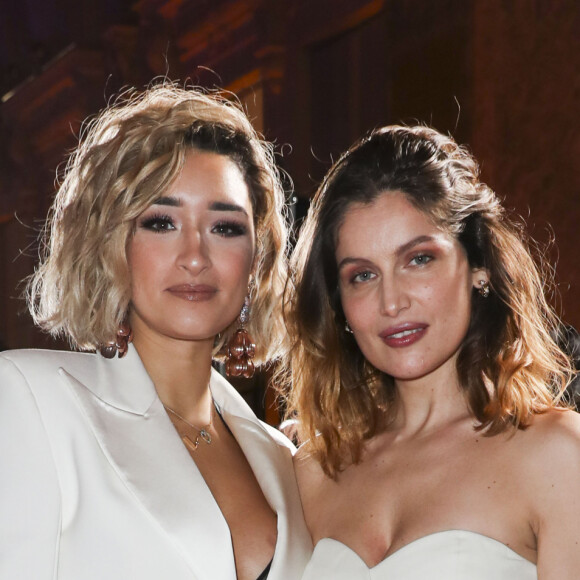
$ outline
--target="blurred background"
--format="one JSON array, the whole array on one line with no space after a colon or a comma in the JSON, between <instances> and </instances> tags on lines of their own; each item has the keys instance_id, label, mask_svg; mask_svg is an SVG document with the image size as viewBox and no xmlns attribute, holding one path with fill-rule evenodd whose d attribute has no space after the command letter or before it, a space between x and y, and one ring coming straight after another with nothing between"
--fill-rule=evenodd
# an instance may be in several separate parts
<instances>
[{"instance_id":1,"label":"blurred background","mask_svg":"<svg viewBox=\"0 0 580 580\"><path fill-rule=\"evenodd\" d=\"M296 216L302 216L317 185L335 157L371 127L393 123L426 122L469 146L482 165L483 178L528 225L529 231L541 244L556 239L546 257L556 270L557 290L552 299L565 322L580 328L580 269L577 250L580 225L580 135L577 118L580 106L580 2L569 0L0 0L0 347L5 348L39 347L67 348L35 331L21 296L21 280L33 271L38 251L36 240L55 190L55 176L66 155L75 145L82 121L100 110L125 86L143 87L156 77L227 89L240 97L258 130L279 146L281 166L293 179ZM255 408L260 407L270 422L276 421L259 379L242 389Z\"/></svg>"}]
</instances>

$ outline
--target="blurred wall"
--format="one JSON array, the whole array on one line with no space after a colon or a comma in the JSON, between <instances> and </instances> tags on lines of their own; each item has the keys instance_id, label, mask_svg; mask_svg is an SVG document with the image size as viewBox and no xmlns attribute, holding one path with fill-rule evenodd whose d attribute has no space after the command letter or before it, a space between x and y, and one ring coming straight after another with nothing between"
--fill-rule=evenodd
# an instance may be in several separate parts
<instances>
[{"instance_id":1,"label":"blurred wall","mask_svg":"<svg viewBox=\"0 0 580 580\"><path fill-rule=\"evenodd\" d=\"M86 35L76 31L68 48L1 99L0 112L0 337L10 348L56 345L33 329L20 297L19 281L32 271L36 257L35 238L54 192L55 171L75 142L83 119L104 107L108 99L123 86L143 86L160 74L209 87L223 86L239 95L259 129L284 148L280 164L293 178L300 213L332 159L370 128L389 123L422 121L453 134L460 142L468 144L481 162L484 180L504 198L507 205L526 217L533 235L543 242L554 236L557 246L548 256L557 269L564 319L580 328L580 270L576 257L576 230L580 215L580 143L576 117L580 102L580 4L575 0L365 0L295 0L287 3L262 0L141 0L132 5L134 19L112 24L84 19L76 23L87 28ZM69 26L76 27L73 15L69 14Z\"/></svg>"}]
</instances>

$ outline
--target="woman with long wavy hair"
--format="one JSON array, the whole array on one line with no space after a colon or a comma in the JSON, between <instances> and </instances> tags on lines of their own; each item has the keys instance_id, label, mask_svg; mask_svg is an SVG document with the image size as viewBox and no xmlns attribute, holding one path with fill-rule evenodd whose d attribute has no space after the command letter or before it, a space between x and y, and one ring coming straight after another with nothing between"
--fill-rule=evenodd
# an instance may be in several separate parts
<instances>
[{"instance_id":1,"label":"woman with long wavy hair","mask_svg":"<svg viewBox=\"0 0 580 580\"><path fill-rule=\"evenodd\" d=\"M544 282L527 247L523 230L510 221L494 193L479 180L476 160L451 139L429 128L390 126L373 131L342 156L324 179L302 228L292 264L294 280L289 286L286 317L294 342L290 357L292 389L288 399L289 412L298 419L301 447L295 461L301 497L316 550L303 579L492 580L573 580L580 572L580 416L564 407L563 393L570 376L570 363L550 336L558 322L544 298Z\"/></svg>"},{"instance_id":2,"label":"woman with long wavy hair","mask_svg":"<svg viewBox=\"0 0 580 580\"><path fill-rule=\"evenodd\" d=\"M29 284L30 309L37 324L53 334L64 336L81 352L10 350L0 355L0 578L79 580L160 580L229 580L282 579L300 575L311 550L292 469L292 446L280 433L259 421L235 389L212 368L212 359L228 353L227 367L235 374L251 375L252 367L278 356L284 331L281 315L281 295L286 275L284 200L270 146L260 139L239 107L217 95L165 85L125 96L98 116L87 126L82 141L71 157L50 214L41 262Z\"/></svg>"}]
</instances>

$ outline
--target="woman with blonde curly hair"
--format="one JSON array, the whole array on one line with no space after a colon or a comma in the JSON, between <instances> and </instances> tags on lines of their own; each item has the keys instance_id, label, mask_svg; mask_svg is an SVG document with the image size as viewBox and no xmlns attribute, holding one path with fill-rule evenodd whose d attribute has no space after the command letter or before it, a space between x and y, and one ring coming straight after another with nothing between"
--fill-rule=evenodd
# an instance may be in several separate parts
<instances>
[{"instance_id":1,"label":"woman with blonde curly hair","mask_svg":"<svg viewBox=\"0 0 580 580\"><path fill-rule=\"evenodd\" d=\"M545 300L542 279L526 245L524 233L509 220L493 192L479 180L476 161L452 140L429 128L392 126L379 129L355 144L330 170L314 199L293 257L294 285L290 287L287 318L294 341L290 357L293 385L288 411L299 418L300 438L305 442L294 459L306 518L316 548L303 580L344 579L453 580L574 579L580 571L580 416L564 407L561 396L569 378L570 364L549 335L557 322Z\"/></svg>"},{"instance_id":2,"label":"woman with blonde curly hair","mask_svg":"<svg viewBox=\"0 0 580 580\"><path fill-rule=\"evenodd\" d=\"M69 338L74 348L89 352L7 351L0 358L0 531L0 576L4 578L113 579L255 580L299 576L310 552L310 539L304 525L292 468L292 446L275 430L261 423L230 384L212 369L212 359L226 353L231 374L249 376L254 366L278 356L283 335L280 302L285 276L286 229L282 192L270 147L262 142L241 110L227 100L195 90L163 86L125 97L96 117L72 157L52 207L40 265L29 282L29 303L34 320L46 331Z\"/></svg>"}]
</instances>

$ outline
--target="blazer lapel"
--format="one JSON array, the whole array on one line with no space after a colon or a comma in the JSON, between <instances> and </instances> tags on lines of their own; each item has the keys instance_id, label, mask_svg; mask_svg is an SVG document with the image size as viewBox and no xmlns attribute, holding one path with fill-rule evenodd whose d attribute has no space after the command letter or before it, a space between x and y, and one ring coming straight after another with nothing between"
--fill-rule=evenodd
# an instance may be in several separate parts
<instances>
[{"instance_id":1,"label":"blazer lapel","mask_svg":"<svg viewBox=\"0 0 580 580\"><path fill-rule=\"evenodd\" d=\"M275 432L257 419L239 393L223 378L217 372L213 371L210 385L213 397L221 414L240 446L250 465L266 499L277 515L278 521L277 525L278 535L276 550L268 579L300 578L312 551L312 542L305 524L292 462L292 447L282 434Z\"/></svg>"},{"instance_id":2,"label":"blazer lapel","mask_svg":"<svg viewBox=\"0 0 580 580\"><path fill-rule=\"evenodd\" d=\"M219 548L231 544L229 528L207 485L178 436L157 395L153 384L143 366L135 349L131 348L123 359L109 360L96 356L96 377L84 368L62 369L62 373L71 385L104 453L126 486L174 541L176 546L199 579L230 580L236 576L232 550L225 551Z\"/></svg>"}]
</instances>

